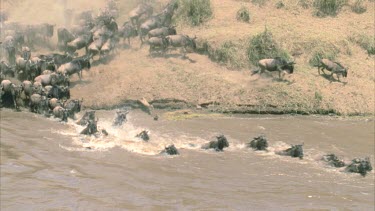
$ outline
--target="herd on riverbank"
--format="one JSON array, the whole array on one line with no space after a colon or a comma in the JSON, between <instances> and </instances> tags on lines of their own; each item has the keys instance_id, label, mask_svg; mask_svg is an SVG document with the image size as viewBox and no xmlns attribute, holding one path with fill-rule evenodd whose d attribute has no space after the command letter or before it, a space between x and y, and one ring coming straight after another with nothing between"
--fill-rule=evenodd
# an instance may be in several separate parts
<instances>
[{"instance_id":1,"label":"herd on riverbank","mask_svg":"<svg viewBox=\"0 0 375 211\"><path fill-rule=\"evenodd\" d=\"M146 4L141 4L129 13L129 20L119 28L115 20L118 15L118 10L114 1L110 1L104 11L94 19L90 12L83 12L77 16L76 25L69 29L60 27L57 31L58 39L58 49L64 52L64 54L51 53L32 57L30 49L39 42L52 37L54 30L52 24L26 25L15 23L4 24L4 31L8 31L9 35L5 37L1 47L8 61L1 61L1 97L0 104L9 105L18 110L20 106L18 102L29 107L30 111L48 116L53 116L67 122L68 118L75 119L75 114L81 111L82 99L70 99L70 75L77 74L81 79L83 68L91 69L91 63L95 57L99 57L98 62L107 59L115 52L121 38L128 40L130 46L130 38L138 36L143 44L147 35L150 54L158 53L165 54L168 49L181 48L185 57L188 48L196 49L195 39L185 35L178 35L171 23L174 13L178 6L176 1L171 1L160 14L152 15L154 9ZM345 164L334 155L326 155L323 159L335 167L341 167L346 166L346 170L364 175L372 169L369 159L355 159L349 164ZM278 71L280 78L283 71L293 73L295 63L277 57L259 60L259 70L253 72ZM90 136L99 133L109 135L106 130L98 131L97 126L98 119L95 118L95 112L89 111L76 123L85 127L81 134ZM347 69L340 64L326 59L322 59L318 69L325 69L336 75L346 77ZM222 151L230 145L225 135L221 135L201 148L206 149L212 149L216 151ZM291 147L277 153L281 155L303 158L303 145L292 145ZM268 142L263 136L255 138L249 143L249 147L259 150L267 150ZM126 120L127 111L119 111L116 115L114 126L122 125ZM161 152L170 155L176 155L180 153L174 145L166 146ZM145 141L151 140L147 131L142 131L136 136ZM17 85L5 77L16 77L22 83ZM86 54L78 57L77 50L85 49ZM22 46L25 44L29 45L29 47Z\"/></svg>"}]
</instances>

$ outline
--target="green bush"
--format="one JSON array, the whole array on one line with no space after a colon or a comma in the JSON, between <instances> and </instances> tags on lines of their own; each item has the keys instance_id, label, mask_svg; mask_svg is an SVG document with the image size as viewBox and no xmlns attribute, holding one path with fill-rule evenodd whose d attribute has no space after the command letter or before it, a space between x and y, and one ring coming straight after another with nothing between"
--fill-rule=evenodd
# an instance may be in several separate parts
<instances>
[{"instance_id":1,"label":"green bush","mask_svg":"<svg viewBox=\"0 0 375 211\"><path fill-rule=\"evenodd\" d=\"M347 0L314 0L313 6L315 7L316 11L316 15L321 17L328 16L336 16L341 9L347 2Z\"/></svg>"},{"instance_id":2,"label":"green bush","mask_svg":"<svg viewBox=\"0 0 375 211\"><path fill-rule=\"evenodd\" d=\"M237 12L236 17L238 21L249 22L250 20L250 13L248 9L244 6L242 6Z\"/></svg>"},{"instance_id":3,"label":"green bush","mask_svg":"<svg viewBox=\"0 0 375 211\"><path fill-rule=\"evenodd\" d=\"M212 60L222 64L226 64L231 67L235 68L239 68L243 67L243 63L239 57L239 50L237 46L232 42L230 41L226 41L219 47L209 52L209 56Z\"/></svg>"},{"instance_id":4,"label":"green bush","mask_svg":"<svg viewBox=\"0 0 375 211\"><path fill-rule=\"evenodd\" d=\"M177 14L179 14L181 19L182 19L187 22L193 26L197 26L200 25L212 17L213 13L210 0L179 0L179 6Z\"/></svg>"},{"instance_id":5,"label":"green bush","mask_svg":"<svg viewBox=\"0 0 375 211\"><path fill-rule=\"evenodd\" d=\"M366 12L367 8L365 4L364 6L364 0L356 0L352 6L351 7L352 11L358 14L360 14Z\"/></svg>"},{"instance_id":6,"label":"green bush","mask_svg":"<svg viewBox=\"0 0 375 211\"><path fill-rule=\"evenodd\" d=\"M280 57L288 60L290 59L290 55L284 50L280 48L278 44L274 39L272 34L266 27L265 31L251 38L248 44L247 51L247 56L249 61L254 65L258 65L258 61L262 59L269 58Z\"/></svg>"},{"instance_id":7,"label":"green bush","mask_svg":"<svg viewBox=\"0 0 375 211\"><path fill-rule=\"evenodd\" d=\"M315 66L319 65L321 59L325 58L326 59L333 60L331 61L335 60L336 56L338 55L339 51L335 46L327 46L325 45L324 47L320 46L315 48L312 52L312 55L309 61L309 63L311 66Z\"/></svg>"}]
</instances>

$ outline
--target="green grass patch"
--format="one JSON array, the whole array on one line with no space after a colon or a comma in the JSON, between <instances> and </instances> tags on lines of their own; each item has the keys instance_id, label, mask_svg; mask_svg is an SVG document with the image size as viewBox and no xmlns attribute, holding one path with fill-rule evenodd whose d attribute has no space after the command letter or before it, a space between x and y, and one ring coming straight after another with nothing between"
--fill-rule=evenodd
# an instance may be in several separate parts
<instances>
[{"instance_id":1,"label":"green grass patch","mask_svg":"<svg viewBox=\"0 0 375 211\"><path fill-rule=\"evenodd\" d=\"M281 9L281 8L285 7L285 5L283 1L278 1L275 5L275 6L277 9Z\"/></svg>"},{"instance_id":2,"label":"green grass patch","mask_svg":"<svg viewBox=\"0 0 375 211\"><path fill-rule=\"evenodd\" d=\"M311 66L315 66L319 65L321 59L326 58L324 59L334 60L337 56L339 52L339 51L335 46L331 45L320 45L322 46L317 46L317 47L313 49L311 58L309 59L309 63Z\"/></svg>"},{"instance_id":3,"label":"green grass patch","mask_svg":"<svg viewBox=\"0 0 375 211\"><path fill-rule=\"evenodd\" d=\"M242 60L239 55L239 51L240 51L239 47L236 45L231 41L226 41L216 49L212 50L209 54L209 56L212 60L217 62L221 64L226 64L231 67L234 68L240 68L244 66Z\"/></svg>"},{"instance_id":4,"label":"green grass patch","mask_svg":"<svg viewBox=\"0 0 375 211\"><path fill-rule=\"evenodd\" d=\"M179 0L178 6L179 5L177 13L178 15L179 13L178 18L188 23L193 26L198 26L202 24L211 18L213 14L213 12L210 0Z\"/></svg>"},{"instance_id":5,"label":"green grass patch","mask_svg":"<svg viewBox=\"0 0 375 211\"><path fill-rule=\"evenodd\" d=\"M373 37L363 34L357 34L353 35L348 38L351 42L356 44L360 46L362 49L366 50L369 55L375 55L375 36L371 36Z\"/></svg>"},{"instance_id":6,"label":"green grass patch","mask_svg":"<svg viewBox=\"0 0 375 211\"><path fill-rule=\"evenodd\" d=\"M264 32L258 34L251 38L248 44L247 51L247 57L250 63L254 64L252 65L257 65L259 60L263 59L268 58L280 57L285 59L288 60L291 58L288 52L280 47L278 43L274 40L272 33L266 28Z\"/></svg>"},{"instance_id":7,"label":"green grass patch","mask_svg":"<svg viewBox=\"0 0 375 211\"><path fill-rule=\"evenodd\" d=\"M342 8L347 2L347 0L314 0L313 5L315 8L316 9L315 14L316 15L320 17L331 16L336 16Z\"/></svg>"},{"instance_id":8,"label":"green grass patch","mask_svg":"<svg viewBox=\"0 0 375 211\"><path fill-rule=\"evenodd\" d=\"M238 21L247 22L247 23L250 22L250 13L248 9L249 8L247 8L244 6L243 6L237 11L236 18Z\"/></svg>"},{"instance_id":9,"label":"green grass patch","mask_svg":"<svg viewBox=\"0 0 375 211\"><path fill-rule=\"evenodd\" d=\"M268 0L251 0L252 4L257 5L261 7L265 5L266 4Z\"/></svg>"}]
</instances>

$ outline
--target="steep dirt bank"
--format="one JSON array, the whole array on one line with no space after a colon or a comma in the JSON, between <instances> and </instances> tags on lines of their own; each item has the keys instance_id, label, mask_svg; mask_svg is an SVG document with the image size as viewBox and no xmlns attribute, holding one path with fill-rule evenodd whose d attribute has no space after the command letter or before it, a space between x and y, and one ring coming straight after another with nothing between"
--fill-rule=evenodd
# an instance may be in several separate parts
<instances>
[{"instance_id":1,"label":"steep dirt bank","mask_svg":"<svg viewBox=\"0 0 375 211\"><path fill-rule=\"evenodd\" d=\"M212 0L214 15L212 19L200 27L190 27L179 23L177 29L179 33L197 35L200 42L207 41L213 46L219 46L226 41L233 41L238 46L238 57L243 63L242 67L235 70L211 61L207 56L194 53L188 54L189 59L182 59L178 51L170 52L167 57L148 57L148 46L139 49L139 41L133 41L131 49L121 49L110 63L95 66L88 72L84 72L83 82L78 81L75 75L72 79L72 98L84 98L84 106L88 108L110 108L120 106L144 97L156 107L165 108L178 108L202 106L214 111L225 112L274 113L333 113L357 115L374 114L374 56L368 56L364 50L354 43L348 41L348 37L354 34L363 33L373 37L374 3L368 2L367 12L359 15L345 9L336 17L320 18L312 16L312 9L295 8L292 0L286 2L286 8L277 10L274 5L276 1L270 1L261 8L248 2L229 0ZM277 75L251 76L250 71L253 67L247 63L245 52L248 39L264 30L266 24L282 47L288 50L297 63L295 73L284 77L283 81L277 80ZM337 59L350 68L348 78L344 79L345 83L333 82L318 74L316 69L307 64L315 49L327 47L332 46L339 51ZM14 20L29 22L40 22L45 21L59 25L63 23L59 15L52 15L53 12L61 12L61 1L57 1L51 6L44 1L31 1L27 8L11 8L10 18ZM251 11L251 20L249 24L236 21L235 14L243 4ZM127 19L127 11L134 7L136 1L120 1L120 24ZM33 21L33 5L40 4L45 6L38 7L41 15ZM102 7L105 1L95 1L94 9ZM86 0L79 0L80 9L84 9ZM68 0L68 7L72 4Z\"/></svg>"}]
</instances>

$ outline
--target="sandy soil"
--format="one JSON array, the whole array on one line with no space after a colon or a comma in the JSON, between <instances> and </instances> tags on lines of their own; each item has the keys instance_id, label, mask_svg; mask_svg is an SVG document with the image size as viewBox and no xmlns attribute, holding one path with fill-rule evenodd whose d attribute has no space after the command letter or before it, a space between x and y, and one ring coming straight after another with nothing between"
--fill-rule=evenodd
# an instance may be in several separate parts
<instances>
[{"instance_id":1,"label":"sandy soil","mask_svg":"<svg viewBox=\"0 0 375 211\"><path fill-rule=\"evenodd\" d=\"M234 70L213 62L205 55L190 53L187 59L183 59L177 50L170 52L167 57L149 57L147 45L140 49L138 40L132 40L132 47L128 49L119 46L118 53L109 63L96 65L89 71L84 71L83 81L79 81L75 75L72 79L72 98L84 98L84 105L88 108L106 108L122 105L128 100L136 100L144 97L150 101L165 99L176 99L186 102L185 106L207 105L216 102L215 111L238 111L242 112L269 111L302 112L310 113L331 111L343 114L374 114L374 57L369 57L365 51L356 45L347 41L347 37L354 33L364 33L373 36L374 2L367 2L368 10L364 14L358 15L346 8L335 18L318 18L311 15L312 9L305 10L296 6L294 0L286 1L287 5L285 9L276 9L274 5L276 1L271 1L261 8L245 1L221 0L211 0L214 10L214 17L202 26L194 28L180 24L176 27L180 33L195 35L201 40L206 40L216 46L229 39L241 44L252 36L263 31L266 24L280 43L292 53L297 51L302 53L294 58L297 63L295 73L291 75L286 75L282 81L276 79L278 75L250 76L251 67ZM318 74L316 69L308 65L311 50L316 42L331 43L341 48L338 60L350 68L345 83L333 82ZM63 17L59 15L63 9L61 0L46 2L40 0L28 1L27 8L5 4L4 8L10 11L11 20L26 22L41 22L46 21L61 26L64 22ZM237 22L235 18L236 11L243 5L251 10L251 24ZM127 12L136 5L137 1L120 2L120 24L127 19ZM96 11L103 6L105 1L96 1L90 5ZM44 5L38 9L41 15L35 17L33 8L39 4ZM77 10L85 8L86 0L79 0ZM67 1L67 8L72 7L72 1ZM162 0L162 4L168 1Z\"/></svg>"}]
</instances>

